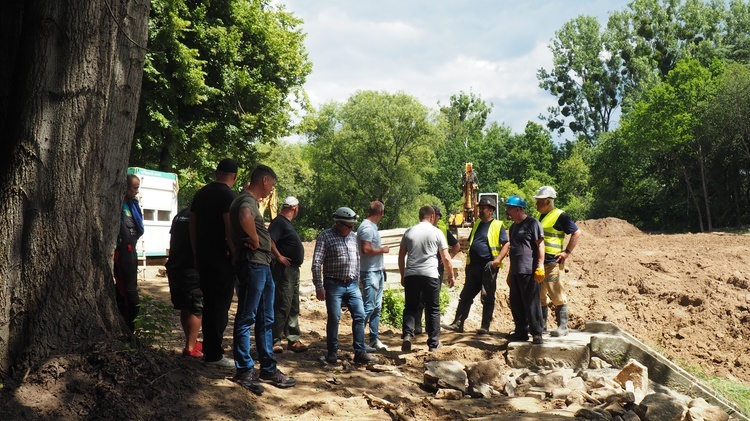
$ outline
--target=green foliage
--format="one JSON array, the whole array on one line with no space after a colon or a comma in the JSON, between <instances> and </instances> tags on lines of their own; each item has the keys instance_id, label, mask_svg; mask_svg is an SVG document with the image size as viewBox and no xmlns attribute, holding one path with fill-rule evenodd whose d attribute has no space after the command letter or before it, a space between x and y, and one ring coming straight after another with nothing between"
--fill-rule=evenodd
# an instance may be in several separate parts
<instances>
[{"instance_id":1,"label":"green foliage","mask_svg":"<svg viewBox=\"0 0 750 421\"><path fill-rule=\"evenodd\" d=\"M316 113L307 116L303 123L304 131L310 142L312 168L317 175L312 195L305 199L316 208L316 213L309 216L316 226L328 226L331 212L339 206L348 206L360 213L367 208L372 200L382 200L387 210L381 224L384 229L394 227L401 208L409 204L420 191L423 181L423 174L432 167L434 152L443 141L437 121L430 111L415 98L403 93L392 94L383 92L361 91L355 94L344 104L330 103L325 105Z\"/></svg>"},{"instance_id":2,"label":"green foliage","mask_svg":"<svg viewBox=\"0 0 750 421\"><path fill-rule=\"evenodd\" d=\"M403 313L405 306L405 302L404 289L386 289L383 294L383 305L381 311L381 323L396 328L402 328L403 324ZM440 313L443 315L450 302L450 295L449 288L443 286L440 290L439 303Z\"/></svg>"},{"instance_id":3,"label":"green foliage","mask_svg":"<svg viewBox=\"0 0 750 421\"><path fill-rule=\"evenodd\" d=\"M380 320L383 324L398 328L403 327L403 312L405 305L404 289L386 289L383 293L383 301Z\"/></svg>"},{"instance_id":4,"label":"green foliage","mask_svg":"<svg viewBox=\"0 0 750 421\"><path fill-rule=\"evenodd\" d=\"M439 198L429 194L421 193L413 198L413 200L406 204L399 210L399 214L395 220L395 226L400 227L409 227L419 223L419 211L422 206L440 204Z\"/></svg>"},{"instance_id":5,"label":"green foliage","mask_svg":"<svg viewBox=\"0 0 750 421\"><path fill-rule=\"evenodd\" d=\"M750 386L739 383L707 374L705 369L701 366L691 365L680 363L683 368L691 374L709 386L713 391L718 393L718 395L723 397L736 404L739 412L750 417Z\"/></svg>"},{"instance_id":6,"label":"green foliage","mask_svg":"<svg viewBox=\"0 0 750 421\"><path fill-rule=\"evenodd\" d=\"M148 347L160 342L166 342L171 335L172 327L170 320L173 315L173 310L170 306L147 295L143 295L140 300L138 316L134 319L135 329L134 336L140 344Z\"/></svg>"},{"instance_id":7,"label":"green foliage","mask_svg":"<svg viewBox=\"0 0 750 421\"><path fill-rule=\"evenodd\" d=\"M275 140L290 133L295 108L306 109L308 105L302 86L312 67L303 44L305 36L300 29L302 21L278 6L272 5L264 0L221 0L206 2L191 0L153 0L149 23L149 51L146 57L140 106L130 161L131 165L173 172L181 171L196 172L195 178L179 179L197 183L184 186L188 192L211 178L217 162L228 155L243 163L257 162L255 143Z\"/></svg>"}]
</instances>

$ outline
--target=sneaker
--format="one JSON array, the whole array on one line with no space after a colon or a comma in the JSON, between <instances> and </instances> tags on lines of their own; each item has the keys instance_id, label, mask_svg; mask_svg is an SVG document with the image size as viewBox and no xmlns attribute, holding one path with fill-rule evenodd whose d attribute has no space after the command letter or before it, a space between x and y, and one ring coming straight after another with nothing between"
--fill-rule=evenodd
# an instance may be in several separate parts
<instances>
[{"instance_id":1,"label":"sneaker","mask_svg":"<svg viewBox=\"0 0 750 421\"><path fill-rule=\"evenodd\" d=\"M484 335L489 334L489 328L485 328L483 327L477 330L477 334Z\"/></svg>"},{"instance_id":2,"label":"sneaker","mask_svg":"<svg viewBox=\"0 0 750 421\"><path fill-rule=\"evenodd\" d=\"M273 351L273 353L283 353L283 346L280 344L275 344L272 349Z\"/></svg>"},{"instance_id":3,"label":"sneaker","mask_svg":"<svg viewBox=\"0 0 750 421\"><path fill-rule=\"evenodd\" d=\"M257 374L254 370L250 371L246 370L247 371L238 372L232 379L232 380L248 390L253 393L260 396L264 391L265 389L259 381Z\"/></svg>"},{"instance_id":4,"label":"sneaker","mask_svg":"<svg viewBox=\"0 0 750 421\"><path fill-rule=\"evenodd\" d=\"M389 350L387 349L389 348L378 339L374 340L376 341L371 342L370 346L376 350L379 351Z\"/></svg>"},{"instance_id":5,"label":"sneaker","mask_svg":"<svg viewBox=\"0 0 750 421\"><path fill-rule=\"evenodd\" d=\"M378 363L379 359L376 357L366 352L356 352L353 360L355 363L362 364Z\"/></svg>"},{"instance_id":6,"label":"sneaker","mask_svg":"<svg viewBox=\"0 0 750 421\"><path fill-rule=\"evenodd\" d=\"M194 349L198 349L197 350L202 352L203 350L203 342L201 341L196 341L195 346L194 344Z\"/></svg>"},{"instance_id":7,"label":"sneaker","mask_svg":"<svg viewBox=\"0 0 750 421\"><path fill-rule=\"evenodd\" d=\"M325 358L325 361L330 364L337 364L338 362L337 352L336 351L330 352L330 350Z\"/></svg>"},{"instance_id":8,"label":"sneaker","mask_svg":"<svg viewBox=\"0 0 750 421\"><path fill-rule=\"evenodd\" d=\"M267 375L262 374L258 377L260 382L269 383L279 388L286 388L295 386L297 383L295 379L287 376L282 373L278 368L273 374Z\"/></svg>"},{"instance_id":9,"label":"sneaker","mask_svg":"<svg viewBox=\"0 0 750 421\"><path fill-rule=\"evenodd\" d=\"M414 339L410 336L406 336L403 340L401 348L402 352L411 352L412 344L412 339Z\"/></svg>"},{"instance_id":10,"label":"sneaker","mask_svg":"<svg viewBox=\"0 0 750 421\"><path fill-rule=\"evenodd\" d=\"M211 366L225 368L234 368L235 366L234 362L226 357L222 357L221 359L214 361L204 361L204 365Z\"/></svg>"},{"instance_id":11,"label":"sneaker","mask_svg":"<svg viewBox=\"0 0 750 421\"><path fill-rule=\"evenodd\" d=\"M428 351L431 353L434 353L438 351L438 349L442 347L442 344L439 340L438 343L434 346L429 347Z\"/></svg>"},{"instance_id":12,"label":"sneaker","mask_svg":"<svg viewBox=\"0 0 750 421\"><path fill-rule=\"evenodd\" d=\"M292 351L296 353L304 352L308 350L308 346L303 344L299 341L295 341L297 342L292 342L288 344L287 349Z\"/></svg>"},{"instance_id":13,"label":"sneaker","mask_svg":"<svg viewBox=\"0 0 750 421\"><path fill-rule=\"evenodd\" d=\"M511 342L523 342L528 341L528 333L514 332L512 332L508 337L508 341Z\"/></svg>"},{"instance_id":14,"label":"sneaker","mask_svg":"<svg viewBox=\"0 0 750 421\"><path fill-rule=\"evenodd\" d=\"M184 348L182 352L182 357L198 359L198 358L202 358L204 356L202 352L196 348L192 350L188 350L187 348Z\"/></svg>"},{"instance_id":15,"label":"sneaker","mask_svg":"<svg viewBox=\"0 0 750 421\"><path fill-rule=\"evenodd\" d=\"M543 344L543 340L542 335L533 335L532 338L532 343L535 344Z\"/></svg>"}]
</instances>

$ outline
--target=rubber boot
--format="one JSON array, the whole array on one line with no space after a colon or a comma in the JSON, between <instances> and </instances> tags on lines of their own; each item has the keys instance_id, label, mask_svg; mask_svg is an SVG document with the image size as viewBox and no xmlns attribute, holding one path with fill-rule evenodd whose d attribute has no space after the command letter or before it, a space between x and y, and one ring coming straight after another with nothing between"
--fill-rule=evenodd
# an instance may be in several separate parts
<instances>
[{"instance_id":1,"label":"rubber boot","mask_svg":"<svg viewBox=\"0 0 750 421\"><path fill-rule=\"evenodd\" d=\"M463 329L465 318L464 316L458 313L457 313L454 320L452 324L448 325L442 325L442 328L459 333L463 333Z\"/></svg>"},{"instance_id":2,"label":"rubber boot","mask_svg":"<svg viewBox=\"0 0 750 421\"><path fill-rule=\"evenodd\" d=\"M483 309L482 315L481 328L476 332L479 334L488 334L490 330L490 326L493 316L494 308L491 308L491 306L484 306Z\"/></svg>"},{"instance_id":3,"label":"rubber boot","mask_svg":"<svg viewBox=\"0 0 750 421\"><path fill-rule=\"evenodd\" d=\"M566 336L568 333L568 328L567 326L569 317L567 304L564 304L556 309L556 313L558 321L558 327L556 330L552 331L550 335L554 337Z\"/></svg>"},{"instance_id":4,"label":"rubber boot","mask_svg":"<svg viewBox=\"0 0 750 421\"><path fill-rule=\"evenodd\" d=\"M542 327L543 327L542 331L543 335L548 333L547 325L548 315L548 306L543 306L542 309L542 317L543 315L542 323L543 323Z\"/></svg>"}]
</instances>

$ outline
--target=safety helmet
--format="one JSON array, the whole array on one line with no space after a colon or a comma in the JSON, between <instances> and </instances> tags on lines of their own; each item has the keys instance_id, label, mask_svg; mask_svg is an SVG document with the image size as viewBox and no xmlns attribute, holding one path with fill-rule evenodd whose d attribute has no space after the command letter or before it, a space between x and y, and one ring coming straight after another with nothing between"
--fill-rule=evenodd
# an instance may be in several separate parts
<instances>
[{"instance_id":1,"label":"safety helmet","mask_svg":"<svg viewBox=\"0 0 750 421\"><path fill-rule=\"evenodd\" d=\"M521 197L517 195L511 195L505 202L505 206L508 207L517 207L526 208L527 206L526 201Z\"/></svg>"},{"instance_id":2,"label":"safety helmet","mask_svg":"<svg viewBox=\"0 0 750 421\"><path fill-rule=\"evenodd\" d=\"M490 197L484 197L479 201L478 206L488 206L494 208L492 209L497 209L497 206L494 198Z\"/></svg>"},{"instance_id":3,"label":"safety helmet","mask_svg":"<svg viewBox=\"0 0 750 421\"><path fill-rule=\"evenodd\" d=\"M333 217L334 221L352 222L356 222L358 216L353 210L348 207L340 207L333 213Z\"/></svg>"},{"instance_id":4,"label":"safety helmet","mask_svg":"<svg viewBox=\"0 0 750 421\"><path fill-rule=\"evenodd\" d=\"M543 186L538 189L536 195L533 197L538 199L543 198L550 198L555 199L556 197L556 192L554 188L550 186Z\"/></svg>"}]
</instances>

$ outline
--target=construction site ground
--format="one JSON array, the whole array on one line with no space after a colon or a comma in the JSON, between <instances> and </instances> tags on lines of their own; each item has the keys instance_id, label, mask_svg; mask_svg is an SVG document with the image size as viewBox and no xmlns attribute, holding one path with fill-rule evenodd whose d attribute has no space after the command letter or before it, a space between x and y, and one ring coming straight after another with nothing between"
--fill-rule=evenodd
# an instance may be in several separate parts
<instances>
[{"instance_id":1,"label":"construction site ground","mask_svg":"<svg viewBox=\"0 0 750 421\"><path fill-rule=\"evenodd\" d=\"M443 347L435 354L426 353L425 335L416 337L415 352L403 359L399 327L382 326L381 339L391 350L377 353L392 370L379 372L352 365L350 317L345 313L341 319L340 340L343 365L330 366L321 360L325 353L325 304L316 300L311 283L310 261L314 243L306 243L306 261L302 271L301 325L303 342L310 346L309 351L297 354L287 351L277 355L279 367L299 382L295 388L281 389L268 386L263 396L256 396L229 380L234 370L211 368L179 356L183 345L176 310L172 315L174 330L169 340L144 353L119 348L116 342L98 345L81 355L60 355L31 370L21 383L8 382L0 392L0 419L179 419L183 420L294 419L339 419L356 420L393 419L390 413L370 403L366 395L385 400L399 407L399 417L415 419L466 419L522 410L466 398L451 405L433 405L434 394L422 387L424 360L456 360L464 364L500 356L506 349L505 333L513 328L508 302L508 288L500 280L492 335L475 335L481 319L478 296L463 334L442 332ZM702 234L647 234L623 220L611 218L579 222L583 235L566 267L572 328L581 328L587 320L612 321L682 367L701 367L706 374L750 386L750 247L750 234L721 232ZM169 304L168 280L159 274L160 266L149 266L144 281L140 282L141 293ZM463 280L461 272L444 319L452 319ZM225 346L231 358L232 308Z\"/></svg>"}]
</instances>

